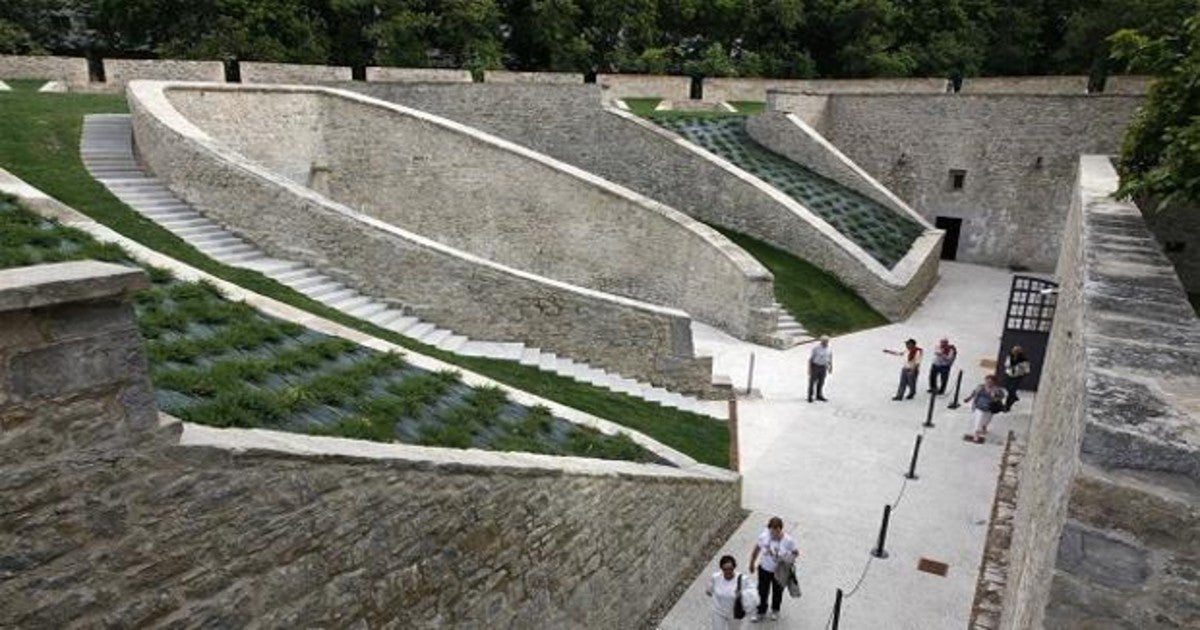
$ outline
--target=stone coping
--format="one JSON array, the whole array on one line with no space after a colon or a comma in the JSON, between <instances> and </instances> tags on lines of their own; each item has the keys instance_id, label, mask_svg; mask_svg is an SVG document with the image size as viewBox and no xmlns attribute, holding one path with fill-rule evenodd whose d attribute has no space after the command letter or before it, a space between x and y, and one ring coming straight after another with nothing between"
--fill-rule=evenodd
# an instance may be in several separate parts
<instances>
[{"instance_id":1,"label":"stone coping","mask_svg":"<svg viewBox=\"0 0 1200 630\"><path fill-rule=\"evenodd\" d=\"M149 286L143 271L124 266L96 261L71 261L5 269L0 269L0 312L30 309L76 302L122 297Z\"/></svg>"},{"instance_id":2,"label":"stone coping","mask_svg":"<svg viewBox=\"0 0 1200 630\"><path fill-rule=\"evenodd\" d=\"M665 139L714 164L760 191L849 254L860 264L890 287L897 290L905 288L917 274L928 257L940 243L943 231L934 229L923 217L918 223L928 229L914 241L907 254L889 270L857 244L795 199L771 186L726 159L711 153L667 130L630 112L606 105L605 110Z\"/></svg>"},{"instance_id":3,"label":"stone coping","mask_svg":"<svg viewBox=\"0 0 1200 630\"><path fill-rule=\"evenodd\" d=\"M662 471L678 470L709 478L730 481L740 478L737 473L700 463L688 456L642 433L475 373L321 317L246 289L183 263L120 234L53 198L0 167L0 191L14 195L39 214L85 232L102 242L119 245L137 261L169 270L180 280L211 282L227 299L244 302L267 315L302 325L315 331L342 338L379 351L401 353L410 364L429 371L453 370L459 372L463 383L472 387L495 387L505 391L513 402L528 406L543 405L559 418L612 435L622 432L636 443L674 466L557 457L528 455L545 467L560 459L570 459L638 467L647 474L657 475ZM271 449L270 445L289 444L290 440L274 441L276 436L313 437L267 430L219 429L177 421L196 446L212 440L212 445L233 449L247 430L256 437L248 438L245 449ZM365 442L346 438L321 438L341 443L418 448L422 454L427 451L461 454L469 451ZM385 451L397 458L409 457L418 451ZM145 280L143 271L107 264L116 267ZM213 432L233 431L228 438L213 438ZM303 448L313 448L325 442L304 442ZM270 440L256 434L268 434ZM365 452L379 453L368 448ZM189 431L193 427L204 430ZM291 446L292 451L302 447Z\"/></svg>"},{"instance_id":4,"label":"stone coping","mask_svg":"<svg viewBox=\"0 0 1200 630\"><path fill-rule=\"evenodd\" d=\"M1032 100L1077 99L1115 99L1144 98L1144 94L1130 93L1107 93L1103 92L1081 93L1055 93L1051 92L1039 93L1009 92L933 93L845 92L826 92L818 90L768 89L768 104L771 94L799 95L831 97L901 99L911 101L930 99L965 100L976 98L991 100L1008 99L1025 101Z\"/></svg>"}]
</instances>

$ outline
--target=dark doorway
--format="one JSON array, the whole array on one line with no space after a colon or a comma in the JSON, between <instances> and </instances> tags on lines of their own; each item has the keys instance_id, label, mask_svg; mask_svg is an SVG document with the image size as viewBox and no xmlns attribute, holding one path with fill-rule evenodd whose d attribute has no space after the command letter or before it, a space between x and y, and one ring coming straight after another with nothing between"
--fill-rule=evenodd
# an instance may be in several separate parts
<instances>
[{"instance_id":1,"label":"dark doorway","mask_svg":"<svg viewBox=\"0 0 1200 630\"><path fill-rule=\"evenodd\" d=\"M1006 314L1005 325L997 355L997 374L1003 379L1006 355L1013 346L1018 345L1022 347L1030 361L1030 371L1022 384L1022 390L1037 390L1044 361L1050 332L1057 304L1058 285L1050 281L1034 277L1017 275L1013 277Z\"/></svg>"},{"instance_id":2,"label":"dark doorway","mask_svg":"<svg viewBox=\"0 0 1200 630\"><path fill-rule=\"evenodd\" d=\"M935 227L944 230L945 232L940 258L944 260L956 260L958 244L960 236L962 222L961 218L946 217L938 216L935 220Z\"/></svg>"},{"instance_id":3,"label":"dark doorway","mask_svg":"<svg viewBox=\"0 0 1200 630\"><path fill-rule=\"evenodd\" d=\"M694 100L703 100L703 77L696 75L690 77L689 95L689 99Z\"/></svg>"}]
</instances>

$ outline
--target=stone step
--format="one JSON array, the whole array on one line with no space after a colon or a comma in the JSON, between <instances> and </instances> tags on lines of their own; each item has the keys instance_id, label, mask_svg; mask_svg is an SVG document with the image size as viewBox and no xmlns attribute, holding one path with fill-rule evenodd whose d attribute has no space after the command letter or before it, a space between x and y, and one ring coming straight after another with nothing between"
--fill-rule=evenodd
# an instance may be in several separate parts
<instances>
[{"instance_id":1,"label":"stone step","mask_svg":"<svg viewBox=\"0 0 1200 630\"><path fill-rule=\"evenodd\" d=\"M319 271L301 263L297 263L303 266L292 269L283 270L269 274L274 280L293 286L292 281L315 277L324 277L324 275Z\"/></svg>"},{"instance_id":2,"label":"stone step","mask_svg":"<svg viewBox=\"0 0 1200 630\"><path fill-rule=\"evenodd\" d=\"M469 338L462 335L452 334L440 342L437 346L440 349L451 352L457 352L463 345L469 341Z\"/></svg>"},{"instance_id":3,"label":"stone step","mask_svg":"<svg viewBox=\"0 0 1200 630\"><path fill-rule=\"evenodd\" d=\"M554 353L542 352L538 361L538 367L542 369L552 371L558 359L557 355Z\"/></svg>"},{"instance_id":4,"label":"stone step","mask_svg":"<svg viewBox=\"0 0 1200 630\"><path fill-rule=\"evenodd\" d=\"M311 268L309 268L310 275L301 275L287 281L287 284L293 288L308 293L310 297L316 298L329 293L333 291L348 288L344 284Z\"/></svg>"},{"instance_id":5,"label":"stone step","mask_svg":"<svg viewBox=\"0 0 1200 630\"><path fill-rule=\"evenodd\" d=\"M438 344L453 334L450 330L439 328L435 328L434 330L420 337L418 340L422 342L436 347Z\"/></svg>"},{"instance_id":6,"label":"stone step","mask_svg":"<svg viewBox=\"0 0 1200 630\"><path fill-rule=\"evenodd\" d=\"M236 236L226 231L222 230L217 232L203 233L197 236L189 237L186 240L194 246L198 246L210 244L219 243L233 244L246 242Z\"/></svg>"},{"instance_id":7,"label":"stone step","mask_svg":"<svg viewBox=\"0 0 1200 630\"><path fill-rule=\"evenodd\" d=\"M405 315L389 323L384 327L395 332L403 334L407 334L407 331L415 326L424 324L416 317Z\"/></svg>"},{"instance_id":8,"label":"stone step","mask_svg":"<svg viewBox=\"0 0 1200 630\"><path fill-rule=\"evenodd\" d=\"M175 219L158 222L164 227L173 231L178 228L197 227L207 226L218 227L214 222L204 217L198 216L194 218Z\"/></svg>"},{"instance_id":9,"label":"stone step","mask_svg":"<svg viewBox=\"0 0 1200 630\"><path fill-rule=\"evenodd\" d=\"M369 322L380 327L386 328L388 325L405 316L402 310L390 308L385 308L384 310L371 316L365 317Z\"/></svg>"},{"instance_id":10,"label":"stone step","mask_svg":"<svg viewBox=\"0 0 1200 630\"><path fill-rule=\"evenodd\" d=\"M523 365L536 366L539 364L539 358L541 354L540 350L537 348L527 348L523 352L521 358L517 361Z\"/></svg>"},{"instance_id":11,"label":"stone step","mask_svg":"<svg viewBox=\"0 0 1200 630\"><path fill-rule=\"evenodd\" d=\"M306 291L301 291L307 294L312 298L325 304L331 306L335 303L350 299L360 294L355 289L343 286L343 288L335 288L333 289L323 288L319 294L313 294Z\"/></svg>"},{"instance_id":12,"label":"stone step","mask_svg":"<svg viewBox=\"0 0 1200 630\"><path fill-rule=\"evenodd\" d=\"M247 252L231 254L221 254L213 256L224 263L231 264L235 263L239 264L253 262L267 259L266 254L256 249Z\"/></svg>"},{"instance_id":13,"label":"stone step","mask_svg":"<svg viewBox=\"0 0 1200 630\"><path fill-rule=\"evenodd\" d=\"M190 241L191 238L207 235L217 234L226 235L230 233L219 225L214 225L208 226L202 226L183 228L172 230L177 236Z\"/></svg>"},{"instance_id":14,"label":"stone step","mask_svg":"<svg viewBox=\"0 0 1200 630\"><path fill-rule=\"evenodd\" d=\"M198 248L203 252L213 257L231 256L259 251L255 246L240 242L238 243L216 246L209 244Z\"/></svg>"},{"instance_id":15,"label":"stone step","mask_svg":"<svg viewBox=\"0 0 1200 630\"><path fill-rule=\"evenodd\" d=\"M348 312L358 307L373 302L374 298L364 295L355 291L354 295L343 298L337 301L332 301L326 302L328 305L344 312Z\"/></svg>"},{"instance_id":16,"label":"stone step","mask_svg":"<svg viewBox=\"0 0 1200 630\"><path fill-rule=\"evenodd\" d=\"M366 319L377 314L388 310L388 306L386 302L374 300L363 306L347 311L347 313L357 318Z\"/></svg>"},{"instance_id":17,"label":"stone step","mask_svg":"<svg viewBox=\"0 0 1200 630\"><path fill-rule=\"evenodd\" d=\"M419 322L405 329L402 334L414 339L418 339L432 331L437 327L435 325L427 322Z\"/></svg>"}]
</instances>

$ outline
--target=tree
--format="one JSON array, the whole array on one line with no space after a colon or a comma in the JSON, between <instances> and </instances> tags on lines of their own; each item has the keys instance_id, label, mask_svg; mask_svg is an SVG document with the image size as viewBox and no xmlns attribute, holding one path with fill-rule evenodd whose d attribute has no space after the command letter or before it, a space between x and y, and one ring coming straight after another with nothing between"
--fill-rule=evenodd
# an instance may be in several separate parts
<instances>
[{"instance_id":1,"label":"tree","mask_svg":"<svg viewBox=\"0 0 1200 630\"><path fill-rule=\"evenodd\" d=\"M1114 58L1127 64L1132 71L1153 73L1157 76L1142 107L1138 110L1123 139L1119 164L1122 180L1118 195L1122 197L1157 201L1155 209L1185 206L1200 206L1200 16L1194 14L1183 23L1179 33L1152 38L1133 30L1120 30L1109 38Z\"/></svg>"}]
</instances>

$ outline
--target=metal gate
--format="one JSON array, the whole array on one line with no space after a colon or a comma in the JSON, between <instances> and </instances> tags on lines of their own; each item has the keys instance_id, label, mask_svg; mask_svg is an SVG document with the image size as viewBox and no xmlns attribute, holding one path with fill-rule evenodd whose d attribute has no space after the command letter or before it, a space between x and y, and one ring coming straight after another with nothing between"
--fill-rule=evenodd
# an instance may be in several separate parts
<instances>
[{"instance_id":1,"label":"metal gate","mask_svg":"<svg viewBox=\"0 0 1200 630\"><path fill-rule=\"evenodd\" d=\"M1017 275L1013 277L997 361L997 374L1002 376L1008 351L1015 345L1021 346L1030 361L1030 372L1021 385L1022 389L1037 391L1057 302L1058 284L1041 278Z\"/></svg>"}]
</instances>

